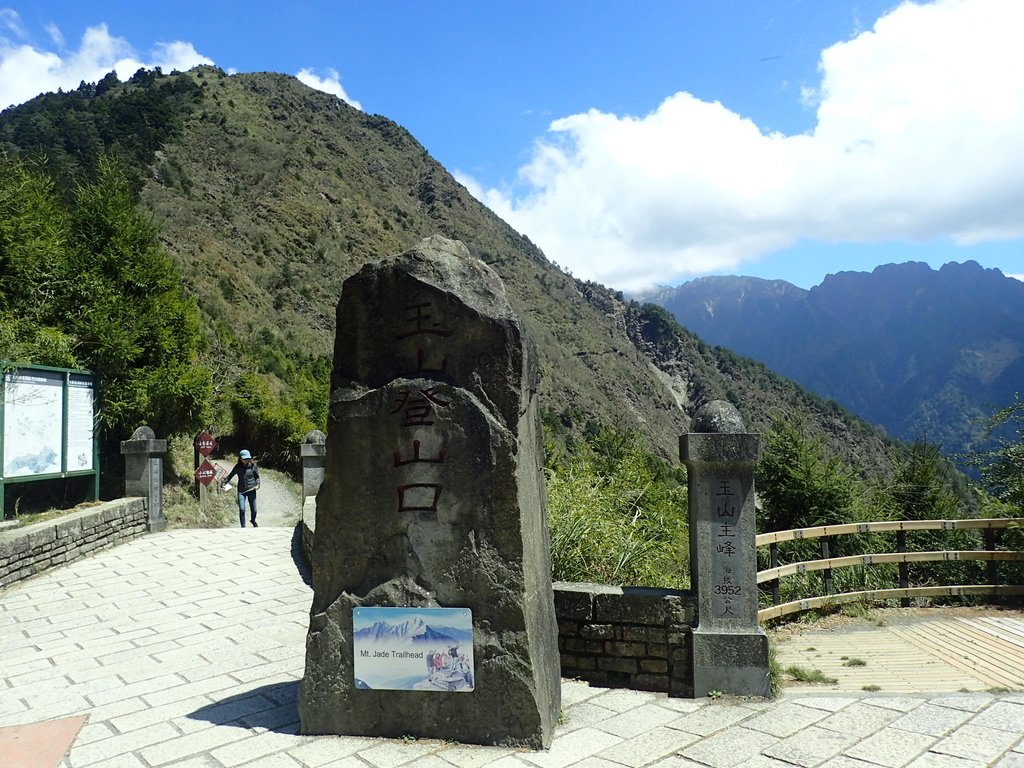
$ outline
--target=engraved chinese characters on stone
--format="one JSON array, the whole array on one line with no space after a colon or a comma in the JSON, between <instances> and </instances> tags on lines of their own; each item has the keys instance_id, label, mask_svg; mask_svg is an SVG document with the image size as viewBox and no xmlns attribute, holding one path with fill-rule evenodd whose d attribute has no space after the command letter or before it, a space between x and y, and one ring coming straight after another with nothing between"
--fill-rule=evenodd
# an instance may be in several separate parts
<instances>
[{"instance_id":1,"label":"engraved chinese characters on stone","mask_svg":"<svg viewBox=\"0 0 1024 768\"><path fill-rule=\"evenodd\" d=\"M736 604L742 595L741 560L738 556L739 551L737 516L743 504L740 481L733 478L719 478L715 484L712 521L712 577L713 615L722 618L732 618L736 616Z\"/></svg>"},{"instance_id":2,"label":"engraved chinese characters on stone","mask_svg":"<svg viewBox=\"0 0 1024 768\"><path fill-rule=\"evenodd\" d=\"M447 449L440 444L430 456L421 453L423 443L422 439L409 438L409 449L394 452L394 468L399 471L396 489L397 512L436 515L444 488L441 470L447 457ZM454 334L442 321L440 310L430 301L419 301L406 306L400 330L394 336L401 352L415 350L416 368L412 374L419 376L430 373L443 373L448 362L443 349L434 349L434 355L440 358L439 368L429 369L424 362L428 355L426 349L419 345L420 337L446 340ZM400 430L431 429L436 425L440 413L452 403L440 383L425 387L411 387L400 390L391 414L398 416ZM412 465L437 465L436 470L425 477L421 471L413 479L407 469Z\"/></svg>"}]
</instances>

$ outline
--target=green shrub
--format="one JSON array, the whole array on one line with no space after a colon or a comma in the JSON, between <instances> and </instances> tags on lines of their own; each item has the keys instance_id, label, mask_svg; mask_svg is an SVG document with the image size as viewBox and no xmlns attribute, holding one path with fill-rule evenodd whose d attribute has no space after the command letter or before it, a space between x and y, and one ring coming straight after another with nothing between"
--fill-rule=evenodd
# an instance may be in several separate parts
<instances>
[{"instance_id":1,"label":"green shrub","mask_svg":"<svg viewBox=\"0 0 1024 768\"><path fill-rule=\"evenodd\" d=\"M603 431L593 442L576 444L573 456L549 455L547 471L548 506L554 579L637 586L684 588L688 585L688 526L685 487L673 476L673 472L646 452L636 437Z\"/></svg>"}]
</instances>

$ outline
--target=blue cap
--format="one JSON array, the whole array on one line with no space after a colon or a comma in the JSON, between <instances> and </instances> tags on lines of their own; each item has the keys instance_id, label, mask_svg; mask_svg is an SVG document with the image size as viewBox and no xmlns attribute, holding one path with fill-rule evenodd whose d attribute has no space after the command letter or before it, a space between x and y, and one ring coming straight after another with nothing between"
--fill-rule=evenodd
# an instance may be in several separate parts
<instances>
[{"instance_id":1,"label":"blue cap","mask_svg":"<svg viewBox=\"0 0 1024 768\"><path fill-rule=\"evenodd\" d=\"M243 449L240 453L239 455L241 459L251 459L251 453L247 450Z\"/></svg>"}]
</instances>

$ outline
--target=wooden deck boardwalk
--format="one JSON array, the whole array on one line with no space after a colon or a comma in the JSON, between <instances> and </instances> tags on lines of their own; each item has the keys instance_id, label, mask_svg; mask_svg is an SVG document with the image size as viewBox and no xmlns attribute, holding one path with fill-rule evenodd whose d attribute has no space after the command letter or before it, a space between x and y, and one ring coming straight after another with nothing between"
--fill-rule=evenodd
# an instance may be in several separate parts
<instances>
[{"instance_id":1,"label":"wooden deck boardwalk","mask_svg":"<svg viewBox=\"0 0 1024 768\"><path fill-rule=\"evenodd\" d=\"M1024 690L1024 611L994 609L953 609L902 612L896 609L873 612L871 618L812 624L803 629L799 624L780 631L777 636L777 657L784 670L794 664L806 670L819 670L826 676L837 680L837 684L809 686L813 690L833 690L850 691L877 690L893 693L920 693L946 691ZM787 682L787 691L794 691L800 684Z\"/></svg>"}]
</instances>

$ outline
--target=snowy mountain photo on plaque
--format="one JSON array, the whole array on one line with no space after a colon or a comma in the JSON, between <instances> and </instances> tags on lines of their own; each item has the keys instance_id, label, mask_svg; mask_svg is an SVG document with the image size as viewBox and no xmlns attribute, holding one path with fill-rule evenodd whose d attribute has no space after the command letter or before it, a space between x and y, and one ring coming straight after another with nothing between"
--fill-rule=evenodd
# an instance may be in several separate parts
<instances>
[{"instance_id":1,"label":"snowy mountain photo on plaque","mask_svg":"<svg viewBox=\"0 0 1024 768\"><path fill-rule=\"evenodd\" d=\"M356 688L440 692L471 692L474 688L474 669L471 609L465 608L421 608L362 607L353 609L354 683Z\"/></svg>"}]
</instances>

